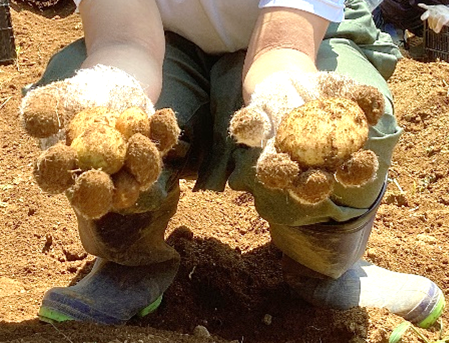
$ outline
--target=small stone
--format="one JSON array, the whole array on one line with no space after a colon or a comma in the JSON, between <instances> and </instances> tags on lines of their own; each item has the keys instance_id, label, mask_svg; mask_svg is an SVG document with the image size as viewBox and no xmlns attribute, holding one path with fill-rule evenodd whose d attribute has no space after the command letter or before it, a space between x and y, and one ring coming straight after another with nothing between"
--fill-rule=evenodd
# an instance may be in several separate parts
<instances>
[{"instance_id":1,"label":"small stone","mask_svg":"<svg viewBox=\"0 0 449 343\"><path fill-rule=\"evenodd\" d=\"M268 314L265 314L262 321L266 326L267 324L267 326L272 324L272 316Z\"/></svg>"},{"instance_id":2,"label":"small stone","mask_svg":"<svg viewBox=\"0 0 449 343\"><path fill-rule=\"evenodd\" d=\"M209 337L211 336L209 332L206 327L202 326L203 325L199 325L195 327L193 332L194 336L199 337Z\"/></svg>"},{"instance_id":3,"label":"small stone","mask_svg":"<svg viewBox=\"0 0 449 343\"><path fill-rule=\"evenodd\" d=\"M378 257L378 254L376 250L377 249L371 248L367 250L367 256L372 259L374 259Z\"/></svg>"}]
</instances>

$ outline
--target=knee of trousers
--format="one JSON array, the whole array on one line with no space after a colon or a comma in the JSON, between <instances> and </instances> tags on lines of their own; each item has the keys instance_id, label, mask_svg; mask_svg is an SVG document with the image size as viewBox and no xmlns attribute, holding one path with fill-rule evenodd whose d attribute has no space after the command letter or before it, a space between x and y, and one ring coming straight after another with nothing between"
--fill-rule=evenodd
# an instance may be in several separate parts
<instances>
[{"instance_id":1,"label":"knee of trousers","mask_svg":"<svg viewBox=\"0 0 449 343\"><path fill-rule=\"evenodd\" d=\"M383 189L375 202L367 212L361 216L345 222L329 222L295 227L275 224L270 224L270 231L273 242L286 255L293 260L301 265L298 269L298 272L305 271L304 276L311 276L324 278L329 277L336 279L345 272L357 261L363 256L370 235L372 230L374 220L383 195L385 191L386 185L384 185Z\"/></svg>"}]
</instances>

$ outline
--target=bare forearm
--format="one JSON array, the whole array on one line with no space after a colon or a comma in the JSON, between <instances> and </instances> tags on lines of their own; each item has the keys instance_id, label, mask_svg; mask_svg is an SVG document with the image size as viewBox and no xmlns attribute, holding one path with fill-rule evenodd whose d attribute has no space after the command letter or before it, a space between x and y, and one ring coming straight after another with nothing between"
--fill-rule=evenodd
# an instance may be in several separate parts
<instances>
[{"instance_id":1,"label":"bare forearm","mask_svg":"<svg viewBox=\"0 0 449 343\"><path fill-rule=\"evenodd\" d=\"M257 84L261 83L265 78L278 71L286 71L290 73L298 74L317 71L314 61L310 57L303 53L295 50L287 49L276 49L264 53L257 59L253 61L245 76L243 81L244 97L246 103L248 103L250 96Z\"/></svg>"},{"instance_id":2,"label":"bare forearm","mask_svg":"<svg viewBox=\"0 0 449 343\"><path fill-rule=\"evenodd\" d=\"M297 10L275 9L270 9L262 12L256 25L247 54L243 74L243 96L247 103L255 87L268 76L278 71L285 71L296 74L316 71L315 60L318 49L328 25L326 20L309 13Z\"/></svg>"},{"instance_id":3,"label":"bare forearm","mask_svg":"<svg viewBox=\"0 0 449 343\"><path fill-rule=\"evenodd\" d=\"M82 17L88 56L82 67L91 67L98 64L102 64L119 68L136 78L140 83L153 103L157 101L162 85L162 67L165 49L164 35L160 15L155 1L139 0L85 0L81 3L80 12ZM134 18L130 22L128 18Z\"/></svg>"},{"instance_id":4,"label":"bare forearm","mask_svg":"<svg viewBox=\"0 0 449 343\"><path fill-rule=\"evenodd\" d=\"M88 68L100 64L116 67L126 72L137 79L141 84L147 95L154 104L157 100L162 86L162 69L161 62L149 54L138 46L134 46L127 44L115 44L110 46L106 46L91 52L81 67Z\"/></svg>"}]
</instances>

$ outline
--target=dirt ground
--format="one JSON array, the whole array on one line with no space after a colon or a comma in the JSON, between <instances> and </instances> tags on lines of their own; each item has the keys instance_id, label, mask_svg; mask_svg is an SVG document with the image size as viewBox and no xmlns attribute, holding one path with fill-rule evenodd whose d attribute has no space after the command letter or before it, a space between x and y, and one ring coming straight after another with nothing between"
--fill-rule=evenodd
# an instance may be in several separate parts
<instances>
[{"instance_id":1,"label":"dirt ground","mask_svg":"<svg viewBox=\"0 0 449 343\"><path fill-rule=\"evenodd\" d=\"M52 54L83 34L80 19L70 1L64 1L47 11L35 10L20 2L11 2L11 13L18 56L16 63L0 67L0 342L140 342L181 342L196 343L205 342L262 343L289 342L336 343L387 342L389 334L403 320L385 310L357 308L344 312L316 309L292 297L282 278L280 267L280 251L270 243L267 223L256 214L250 194L228 190L218 194L210 192L192 193L192 183L183 180L179 210L170 223L166 238L182 255L181 268L175 281L165 294L163 303L156 313L118 328L81 323L45 324L38 321L37 312L44 292L51 287L73 284L90 270L94 258L85 252L79 242L75 216L64 196L49 196L37 187L32 176L32 165L39 153L36 141L24 133L18 115L22 87L38 79ZM395 98L396 112L404 133L395 151L387 193L380 208L366 254L367 260L396 271L420 274L433 279L448 296L449 284L449 174L449 64L442 62L426 63L404 57L390 81ZM431 340L439 339L440 327L436 325L430 329L420 331ZM404 337L404 342L422 342L411 333ZM449 317L446 312L442 319L444 333ZM211 336L197 328L205 327Z\"/></svg>"}]
</instances>

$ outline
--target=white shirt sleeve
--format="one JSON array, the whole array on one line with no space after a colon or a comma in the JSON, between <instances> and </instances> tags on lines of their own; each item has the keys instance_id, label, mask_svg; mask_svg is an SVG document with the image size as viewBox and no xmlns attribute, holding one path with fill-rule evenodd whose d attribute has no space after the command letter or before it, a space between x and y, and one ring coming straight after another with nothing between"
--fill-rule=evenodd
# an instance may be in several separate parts
<instances>
[{"instance_id":1,"label":"white shirt sleeve","mask_svg":"<svg viewBox=\"0 0 449 343\"><path fill-rule=\"evenodd\" d=\"M305 11L311 13L315 14L332 22L341 22L344 17L344 0L260 0L259 4L259 8L274 7L288 7L297 9Z\"/></svg>"},{"instance_id":2,"label":"white shirt sleeve","mask_svg":"<svg viewBox=\"0 0 449 343\"><path fill-rule=\"evenodd\" d=\"M76 6L76 12L78 12L78 10L79 4L80 4L82 0L73 0Z\"/></svg>"},{"instance_id":3,"label":"white shirt sleeve","mask_svg":"<svg viewBox=\"0 0 449 343\"><path fill-rule=\"evenodd\" d=\"M259 4L259 8L272 7L288 7L303 10L315 14L328 20L332 22L341 22L344 17L344 0L260 0ZM77 11L79 5L82 0L73 0L77 7Z\"/></svg>"}]
</instances>

